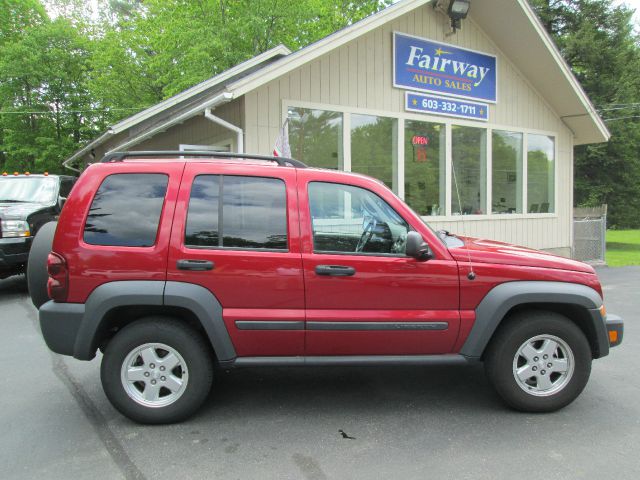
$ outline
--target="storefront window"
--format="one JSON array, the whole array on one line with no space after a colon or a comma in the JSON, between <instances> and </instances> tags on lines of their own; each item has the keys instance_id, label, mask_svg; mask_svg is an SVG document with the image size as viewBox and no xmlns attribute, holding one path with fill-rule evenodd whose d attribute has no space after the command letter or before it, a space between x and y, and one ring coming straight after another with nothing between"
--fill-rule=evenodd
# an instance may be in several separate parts
<instances>
[{"instance_id":1,"label":"storefront window","mask_svg":"<svg viewBox=\"0 0 640 480\"><path fill-rule=\"evenodd\" d=\"M555 213L555 138L551 136L502 130L491 130L491 147L488 153L488 130L484 128L432 122L404 119L404 158L398 158L400 133L397 118L296 107L288 107L289 137L292 156L311 166L339 170L345 170L344 155L345 144L351 148L350 170L379 179L395 192L399 190L398 182L404 183L404 199L419 215L426 216L543 213ZM348 121L350 138L344 138L344 121ZM487 155L491 155L491 179L488 178L488 160ZM449 179L447 160L450 156L452 161ZM525 142L527 146L526 173L524 158ZM403 165L403 175L398 172L398 165ZM447 131L451 131L451 138L447 138ZM446 151L451 144L451 152ZM489 198L489 180L491 193Z\"/></svg>"},{"instance_id":2,"label":"storefront window","mask_svg":"<svg viewBox=\"0 0 640 480\"><path fill-rule=\"evenodd\" d=\"M343 114L339 112L290 107L288 111L289 123L289 139L292 157L305 163L310 166L332 169L343 169Z\"/></svg>"},{"instance_id":3,"label":"storefront window","mask_svg":"<svg viewBox=\"0 0 640 480\"><path fill-rule=\"evenodd\" d=\"M523 152L523 134L514 132L494 130L492 134L492 212L500 214L522 213L522 174Z\"/></svg>"},{"instance_id":4,"label":"storefront window","mask_svg":"<svg viewBox=\"0 0 640 480\"><path fill-rule=\"evenodd\" d=\"M390 188L394 189L395 168L397 156L397 120L391 118L354 114L351 117L351 171L365 174L381 180Z\"/></svg>"},{"instance_id":5,"label":"storefront window","mask_svg":"<svg viewBox=\"0 0 640 480\"><path fill-rule=\"evenodd\" d=\"M465 215L484 214L486 206L486 188L487 184L486 171L486 137L487 133L485 129L459 126L452 126L452 176L451 183L452 193L451 210L453 215Z\"/></svg>"},{"instance_id":6,"label":"storefront window","mask_svg":"<svg viewBox=\"0 0 640 480\"><path fill-rule=\"evenodd\" d=\"M555 192L555 177L554 173L555 165L555 141L553 137L542 135L528 135L528 163L527 172L528 176L527 187L528 193L527 197L528 213L553 213L555 210L554 200Z\"/></svg>"},{"instance_id":7,"label":"storefront window","mask_svg":"<svg viewBox=\"0 0 640 480\"><path fill-rule=\"evenodd\" d=\"M404 169L405 173L405 200L419 215L446 215L445 200L446 129L444 124L431 123L406 120L405 125Z\"/></svg>"}]
</instances>

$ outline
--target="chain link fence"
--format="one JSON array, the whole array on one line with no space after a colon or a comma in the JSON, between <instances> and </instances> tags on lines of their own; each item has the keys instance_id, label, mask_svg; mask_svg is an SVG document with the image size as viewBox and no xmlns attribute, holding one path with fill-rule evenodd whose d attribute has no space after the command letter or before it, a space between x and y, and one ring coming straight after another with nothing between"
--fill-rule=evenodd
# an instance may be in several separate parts
<instances>
[{"instance_id":1,"label":"chain link fence","mask_svg":"<svg viewBox=\"0 0 640 480\"><path fill-rule=\"evenodd\" d=\"M573 252L574 258L578 260L596 264L605 262L606 247L607 205L601 205L603 206L591 208L575 208L573 225L574 233L574 245Z\"/></svg>"}]
</instances>

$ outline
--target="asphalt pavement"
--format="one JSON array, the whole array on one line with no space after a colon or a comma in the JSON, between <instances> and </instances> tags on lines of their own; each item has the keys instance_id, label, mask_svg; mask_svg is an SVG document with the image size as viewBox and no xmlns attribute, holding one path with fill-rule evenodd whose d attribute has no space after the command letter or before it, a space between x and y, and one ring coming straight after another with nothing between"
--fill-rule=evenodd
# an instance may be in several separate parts
<instances>
[{"instance_id":1,"label":"asphalt pavement","mask_svg":"<svg viewBox=\"0 0 640 480\"><path fill-rule=\"evenodd\" d=\"M37 314L28 297L23 276L0 281L0 361L4 374L0 397L0 479L153 479L157 478L198 479L536 479L640 479L640 363L639 356L640 267L599 268L608 310L625 318L625 342L606 358L595 361L588 387L573 404L554 414L523 414L506 409L488 385L481 366L393 367L254 369L219 372L207 404L193 419L178 425L149 427L135 424L115 412L103 394L99 379L100 357L85 363L50 353L40 335Z\"/></svg>"}]
</instances>

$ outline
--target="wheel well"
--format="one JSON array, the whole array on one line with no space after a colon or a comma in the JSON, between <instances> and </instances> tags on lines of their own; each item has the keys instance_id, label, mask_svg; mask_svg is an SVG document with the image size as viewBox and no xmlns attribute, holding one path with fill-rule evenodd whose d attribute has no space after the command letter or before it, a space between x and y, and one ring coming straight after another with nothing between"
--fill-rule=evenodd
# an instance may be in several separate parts
<instances>
[{"instance_id":1,"label":"wheel well","mask_svg":"<svg viewBox=\"0 0 640 480\"><path fill-rule=\"evenodd\" d=\"M111 339L115 336L118 331L137 320L145 317L155 315L175 318L185 322L191 328L203 336L206 340L211 349L212 354L215 356L215 352L203 327L196 315L188 309L179 307L151 305L141 305L139 306L130 306L116 307L105 314L95 335L94 340L94 351L99 348L103 352Z\"/></svg>"},{"instance_id":2,"label":"wheel well","mask_svg":"<svg viewBox=\"0 0 640 480\"><path fill-rule=\"evenodd\" d=\"M496 330L507 323L517 313L533 310L548 311L554 312L563 315L573 322L585 335L590 345L593 358L598 358L600 355L597 338L597 335L589 311L582 306L570 304L550 303L528 303L521 304L511 308L505 315ZM487 349L483 353L483 357Z\"/></svg>"}]
</instances>

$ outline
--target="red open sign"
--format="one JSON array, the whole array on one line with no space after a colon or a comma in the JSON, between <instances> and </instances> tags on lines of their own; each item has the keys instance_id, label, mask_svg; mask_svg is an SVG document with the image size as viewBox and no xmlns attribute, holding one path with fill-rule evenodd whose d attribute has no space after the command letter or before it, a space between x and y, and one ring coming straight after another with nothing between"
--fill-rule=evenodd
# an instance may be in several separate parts
<instances>
[{"instance_id":1,"label":"red open sign","mask_svg":"<svg viewBox=\"0 0 640 480\"><path fill-rule=\"evenodd\" d=\"M425 145L425 146L429 144L429 138L425 136L415 135L412 139L412 143L414 146L417 145Z\"/></svg>"}]
</instances>

